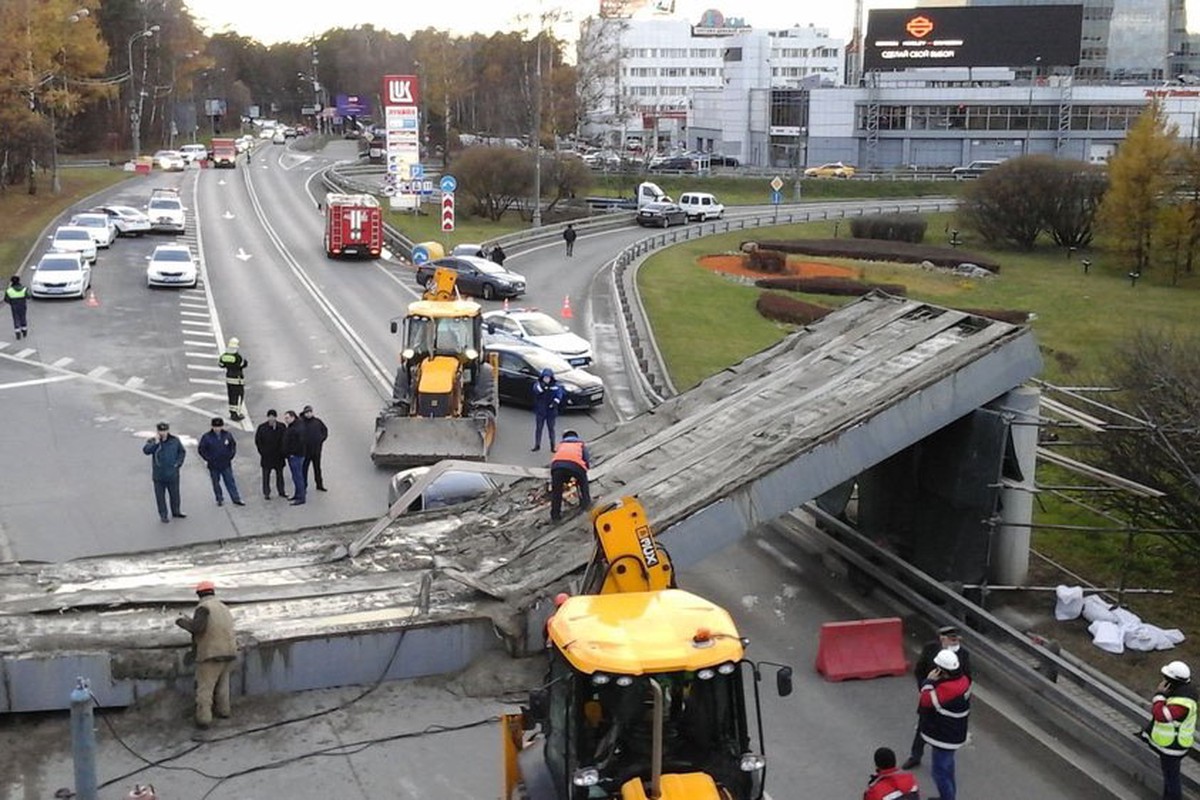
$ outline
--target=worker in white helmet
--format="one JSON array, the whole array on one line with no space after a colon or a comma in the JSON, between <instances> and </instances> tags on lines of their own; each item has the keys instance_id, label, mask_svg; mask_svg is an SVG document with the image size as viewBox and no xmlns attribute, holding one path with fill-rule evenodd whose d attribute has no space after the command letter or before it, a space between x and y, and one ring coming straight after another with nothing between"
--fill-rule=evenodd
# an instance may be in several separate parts
<instances>
[{"instance_id":1,"label":"worker in white helmet","mask_svg":"<svg viewBox=\"0 0 1200 800\"><path fill-rule=\"evenodd\" d=\"M239 353L240 341L234 336L228 340L226 351L219 358L219 366L225 370L226 375L225 379L227 391L230 419L236 421L244 420L243 407L245 383L244 370L248 365L248 361Z\"/></svg>"},{"instance_id":2,"label":"worker in white helmet","mask_svg":"<svg viewBox=\"0 0 1200 800\"><path fill-rule=\"evenodd\" d=\"M1181 769L1182 761L1191 749L1194 742L1197 719L1197 693L1191 681L1190 670L1186 663L1177 660L1164 665L1161 670L1162 678L1152 699L1152 715L1144 734L1150 745L1159 755L1163 777L1163 800L1182 800Z\"/></svg>"},{"instance_id":3,"label":"worker in white helmet","mask_svg":"<svg viewBox=\"0 0 1200 800\"><path fill-rule=\"evenodd\" d=\"M942 649L934 658L934 665L921 685L919 698L920 734L932 751L932 777L938 789L941 800L956 800L955 753L967 740L971 693L971 679L963 672L958 655L951 649Z\"/></svg>"}]
</instances>

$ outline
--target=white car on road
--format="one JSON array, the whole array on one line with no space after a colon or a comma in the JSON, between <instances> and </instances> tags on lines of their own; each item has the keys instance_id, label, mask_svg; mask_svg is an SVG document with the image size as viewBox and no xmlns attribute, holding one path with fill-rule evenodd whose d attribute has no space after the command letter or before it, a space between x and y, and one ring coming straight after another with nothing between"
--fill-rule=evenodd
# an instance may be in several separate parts
<instances>
[{"instance_id":1,"label":"white car on road","mask_svg":"<svg viewBox=\"0 0 1200 800\"><path fill-rule=\"evenodd\" d=\"M72 217L69 224L73 226L85 227L89 230L98 248L108 249L117 236L117 229L107 214L88 212L76 214Z\"/></svg>"},{"instance_id":2,"label":"white car on road","mask_svg":"<svg viewBox=\"0 0 1200 800\"><path fill-rule=\"evenodd\" d=\"M183 171L186 167L186 162L184 158L178 151L172 150L160 150L155 153L153 157L154 164L160 169L167 171Z\"/></svg>"},{"instance_id":3,"label":"white car on road","mask_svg":"<svg viewBox=\"0 0 1200 800\"><path fill-rule=\"evenodd\" d=\"M69 226L59 226L50 238L51 243L50 250L54 252L78 253L85 262L95 263L97 256L97 247L91 232L87 227Z\"/></svg>"},{"instance_id":4,"label":"white car on road","mask_svg":"<svg viewBox=\"0 0 1200 800\"><path fill-rule=\"evenodd\" d=\"M91 266L76 252L52 252L43 255L33 270L29 286L32 297L74 297L83 298L90 287L91 281Z\"/></svg>"},{"instance_id":5,"label":"white car on road","mask_svg":"<svg viewBox=\"0 0 1200 800\"><path fill-rule=\"evenodd\" d=\"M207 160L209 156L208 149L204 144L197 143L195 144L185 144L180 147L179 152L186 162L191 163Z\"/></svg>"},{"instance_id":6,"label":"white car on road","mask_svg":"<svg viewBox=\"0 0 1200 800\"><path fill-rule=\"evenodd\" d=\"M163 193L152 196L147 207L147 213L153 230L181 233L185 232L185 210L177 194Z\"/></svg>"},{"instance_id":7,"label":"white car on road","mask_svg":"<svg viewBox=\"0 0 1200 800\"><path fill-rule=\"evenodd\" d=\"M519 309L490 311L483 315L485 330L489 336L506 336L539 346L558 354L575 368L589 365L593 361L592 349L588 341L575 334L553 317L539 310Z\"/></svg>"},{"instance_id":8,"label":"white car on road","mask_svg":"<svg viewBox=\"0 0 1200 800\"><path fill-rule=\"evenodd\" d=\"M157 246L149 259L147 270L147 286L194 287L198 284L198 271L197 262L187 245L171 244Z\"/></svg>"},{"instance_id":9,"label":"white car on road","mask_svg":"<svg viewBox=\"0 0 1200 800\"><path fill-rule=\"evenodd\" d=\"M95 207L90 212L105 214L110 218L119 236L140 236L152 229L149 217L143 212L133 207L118 205Z\"/></svg>"}]
</instances>

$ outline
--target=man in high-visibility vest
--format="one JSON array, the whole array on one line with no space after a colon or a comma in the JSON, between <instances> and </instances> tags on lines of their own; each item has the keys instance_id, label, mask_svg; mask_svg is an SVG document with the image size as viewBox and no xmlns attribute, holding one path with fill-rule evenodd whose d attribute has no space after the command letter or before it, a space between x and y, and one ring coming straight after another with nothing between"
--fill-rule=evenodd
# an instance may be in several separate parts
<instances>
[{"instance_id":1,"label":"man in high-visibility vest","mask_svg":"<svg viewBox=\"0 0 1200 800\"><path fill-rule=\"evenodd\" d=\"M1160 669L1163 677L1152 700L1152 713L1150 722L1144 734L1152 748L1159 754L1163 778L1163 800L1182 800L1181 769L1182 761L1191 749L1194 742L1197 719L1197 692L1191 682L1189 666L1181 661L1172 661Z\"/></svg>"},{"instance_id":2,"label":"man in high-visibility vest","mask_svg":"<svg viewBox=\"0 0 1200 800\"><path fill-rule=\"evenodd\" d=\"M564 488L571 480L575 480L579 494L581 508L585 510L591 507L591 503L588 470L590 466L590 454L586 446L574 430L566 431L554 452L550 465L551 477L551 519L557 521L561 519L561 508Z\"/></svg>"},{"instance_id":3,"label":"man in high-visibility vest","mask_svg":"<svg viewBox=\"0 0 1200 800\"><path fill-rule=\"evenodd\" d=\"M244 370L249 362L238 352L240 344L238 338L229 339L226 351L219 358L219 366L226 371L226 382L230 419L240 421L244 418L242 413L242 405L244 398Z\"/></svg>"},{"instance_id":4,"label":"man in high-visibility vest","mask_svg":"<svg viewBox=\"0 0 1200 800\"><path fill-rule=\"evenodd\" d=\"M28 289L22 284L19 276L13 275L10 279L10 286L5 290L4 299L10 307L14 329L14 335L17 340L27 337L28 333L27 318L27 305Z\"/></svg>"}]
</instances>

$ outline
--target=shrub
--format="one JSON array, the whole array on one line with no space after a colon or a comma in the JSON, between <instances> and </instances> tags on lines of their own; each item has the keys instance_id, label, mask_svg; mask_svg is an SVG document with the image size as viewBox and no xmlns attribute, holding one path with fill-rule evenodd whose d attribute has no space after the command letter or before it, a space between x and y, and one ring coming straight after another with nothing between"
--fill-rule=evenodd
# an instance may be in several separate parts
<instances>
[{"instance_id":1,"label":"shrub","mask_svg":"<svg viewBox=\"0 0 1200 800\"><path fill-rule=\"evenodd\" d=\"M869 239L852 239L836 238L781 241L759 241L759 247L784 252L826 257L835 257L919 264L926 260L937 266L953 268L967 261L997 274L1001 264L982 255L962 249L945 246Z\"/></svg>"},{"instance_id":2,"label":"shrub","mask_svg":"<svg viewBox=\"0 0 1200 800\"><path fill-rule=\"evenodd\" d=\"M765 318L784 323L798 325L807 325L821 318L832 311L831 309L774 293L763 292L756 301L756 310Z\"/></svg>"},{"instance_id":3,"label":"shrub","mask_svg":"<svg viewBox=\"0 0 1200 800\"><path fill-rule=\"evenodd\" d=\"M927 228L927 220L912 214L887 214L885 215L865 216L852 219L850 227L852 237L860 239L871 239L908 242L918 244L922 242Z\"/></svg>"},{"instance_id":4,"label":"shrub","mask_svg":"<svg viewBox=\"0 0 1200 800\"><path fill-rule=\"evenodd\" d=\"M756 248L748 253L747 267L752 270L773 274L784 274L786 270L786 254L775 250Z\"/></svg>"},{"instance_id":5,"label":"shrub","mask_svg":"<svg viewBox=\"0 0 1200 800\"><path fill-rule=\"evenodd\" d=\"M854 279L826 276L809 278L797 277L764 278L754 281L757 288L774 289L811 294L820 294L838 296L861 296L877 290L896 296L906 296L906 287L898 284L879 284L859 281Z\"/></svg>"}]
</instances>

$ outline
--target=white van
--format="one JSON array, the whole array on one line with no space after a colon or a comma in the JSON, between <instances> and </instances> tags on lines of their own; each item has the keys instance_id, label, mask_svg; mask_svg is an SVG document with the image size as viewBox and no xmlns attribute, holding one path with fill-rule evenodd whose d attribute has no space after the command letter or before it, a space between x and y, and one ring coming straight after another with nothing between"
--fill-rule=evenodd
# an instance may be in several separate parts
<instances>
[{"instance_id":1,"label":"white van","mask_svg":"<svg viewBox=\"0 0 1200 800\"><path fill-rule=\"evenodd\" d=\"M681 195L679 202L687 214L688 218L702 221L712 218L719 219L723 217L724 207L713 194L701 192L686 192Z\"/></svg>"},{"instance_id":2,"label":"white van","mask_svg":"<svg viewBox=\"0 0 1200 800\"><path fill-rule=\"evenodd\" d=\"M644 182L638 185L637 196L637 206L639 209L648 204L659 202L673 202L669 196L656 184L651 182Z\"/></svg>"}]
</instances>

